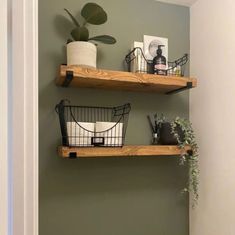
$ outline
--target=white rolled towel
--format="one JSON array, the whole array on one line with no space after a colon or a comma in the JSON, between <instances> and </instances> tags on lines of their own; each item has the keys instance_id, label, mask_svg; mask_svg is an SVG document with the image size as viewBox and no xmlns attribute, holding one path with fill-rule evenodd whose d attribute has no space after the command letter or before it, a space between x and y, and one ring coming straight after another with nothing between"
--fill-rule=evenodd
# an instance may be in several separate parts
<instances>
[{"instance_id":1,"label":"white rolled towel","mask_svg":"<svg viewBox=\"0 0 235 235\"><path fill-rule=\"evenodd\" d=\"M78 122L78 124L75 122L67 122L67 127L68 141L70 146L92 146L91 140L94 135L95 127L95 123L83 122ZM85 131L88 130L90 131Z\"/></svg>"},{"instance_id":2,"label":"white rolled towel","mask_svg":"<svg viewBox=\"0 0 235 235\"><path fill-rule=\"evenodd\" d=\"M104 146L122 146L123 138L123 123L109 122L96 122L95 133L96 131L95 137L104 137ZM101 132L104 131L106 132ZM97 133L100 132L102 133ZM109 129L111 130L108 130ZM107 130L109 131L106 131Z\"/></svg>"}]
</instances>

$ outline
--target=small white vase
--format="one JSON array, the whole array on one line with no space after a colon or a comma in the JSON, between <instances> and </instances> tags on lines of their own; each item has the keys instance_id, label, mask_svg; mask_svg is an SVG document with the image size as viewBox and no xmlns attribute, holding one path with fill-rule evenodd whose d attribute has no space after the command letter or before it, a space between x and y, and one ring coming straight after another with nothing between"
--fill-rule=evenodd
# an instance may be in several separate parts
<instances>
[{"instance_id":1,"label":"small white vase","mask_svg":"<svg viewBox=\"0 0 235 235\"><path fill-rule=\"evenodd\" d=\"M76 42L71 42L67 44L67 65L78 65L88 67L96 68L96 64L97 50L96 46L93 43L81 41L74 41Z\"/></svg>"}]
</instances>

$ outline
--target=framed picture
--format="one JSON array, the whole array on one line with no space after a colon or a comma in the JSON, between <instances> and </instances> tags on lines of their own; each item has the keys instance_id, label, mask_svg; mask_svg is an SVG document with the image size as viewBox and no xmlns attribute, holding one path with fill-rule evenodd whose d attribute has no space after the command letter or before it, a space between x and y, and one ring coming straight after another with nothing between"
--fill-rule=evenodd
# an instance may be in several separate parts
<instances>
[{"instance_id":1,"label":"framed picture","mask_svg":"<svg viewBox=\"0 0 235 235\"><path fill-rule=\"evenodd\" d=\"M160 37L154 36L144 35L144 54L147 60L153 60L153 59L157 54L157 50L159 45L164 45L164 47L162 47L162 55L167 58L166 59L168 62L168 40L169 39Z\"/></svg>"}]
</instances>

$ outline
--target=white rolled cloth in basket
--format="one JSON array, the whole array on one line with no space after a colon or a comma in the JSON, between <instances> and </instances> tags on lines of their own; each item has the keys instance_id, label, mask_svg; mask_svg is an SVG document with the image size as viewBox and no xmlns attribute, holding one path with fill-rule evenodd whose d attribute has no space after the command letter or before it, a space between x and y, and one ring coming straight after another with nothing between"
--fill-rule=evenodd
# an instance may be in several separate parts
<instances>
[{"instance_id":1,"label":"white rolled cloth in basket","mask_svg":"<svg viewBox=\"0 0 235 235\"><path fill-rule=\"evenodd\" d=\"M123 123L109 122L96 122L95 133L96 131L95 137L104 137L104 146L122 146L123 138ZM96 133L98 132L102 132L100 133ZM103 132L101 131L105 131L106 132ZM110 130L108 130L109 128ZM107 129L108 131L106 131Z\"/></svg>"},{"instance_id":2,"label":"white rolled cloth in basket","mask_svg":"<svg viewBox=\"0 0 235 235\"><path fill-rule=\"evenodd\" d=\"M91 138L95 136L94 134L95 128L95 123L83 122L78 122L78 124L75 122L67 122L67 127L68 141L70 146L92 146L91 142ZM87 131L88 130L90 131ZM93 132L90 132L91 131Z\"/></svg>"}]
</instances>

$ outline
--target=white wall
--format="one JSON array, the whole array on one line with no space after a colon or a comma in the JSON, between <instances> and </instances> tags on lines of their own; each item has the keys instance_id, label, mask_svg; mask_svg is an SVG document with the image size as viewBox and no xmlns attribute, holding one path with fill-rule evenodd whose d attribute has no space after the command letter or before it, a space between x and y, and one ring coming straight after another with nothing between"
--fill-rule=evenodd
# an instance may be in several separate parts
<instances>
[{"instance_id":1,"label":"white wall","mask_svg":"<svg viewBox=\"0 0 235 235\"><path fill-rule=\"evenodd\" d=\"M200 151L200 198L198 207L191 211L190 218L191 235L235 235L235 0L199 0L191 7L191 76L197 76L200 86L192 91L191 96L191 106L190 115L198 136Z\"/></svg>"}]
</instances>

